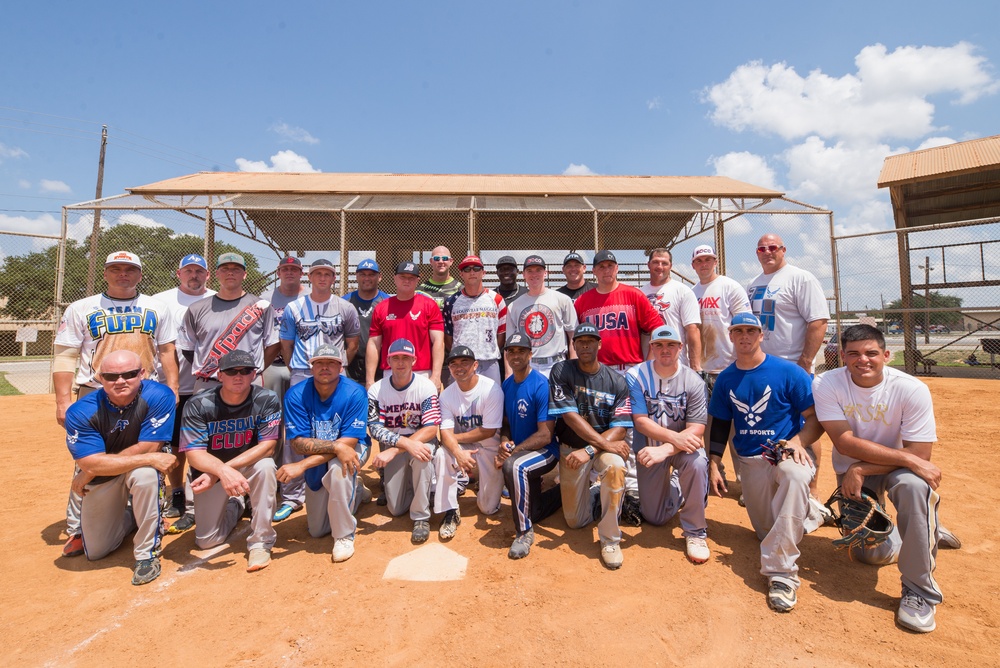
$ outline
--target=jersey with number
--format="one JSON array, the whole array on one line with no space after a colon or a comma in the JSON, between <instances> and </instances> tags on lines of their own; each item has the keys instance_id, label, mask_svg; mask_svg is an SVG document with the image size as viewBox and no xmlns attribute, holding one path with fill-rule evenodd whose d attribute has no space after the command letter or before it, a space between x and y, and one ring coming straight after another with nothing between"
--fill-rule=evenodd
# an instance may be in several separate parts
<instances>
[{"instance_id":1,"label":"jersey with number","mask_svg":"<svg viewBox=\"0 0 1000 668\"><path fill-rule=\"evenodd\" d=\"M937 440L935 419L930 391L922 381L899 370L884 366L882 383L870 388L863 388L854 384L847 368L834 369L817 376L812 383L817 416L820 421L846 421L855 436L890 448L901 449L904 441L924 443L932 443ZM834 447L832 458L836 474L843 474L857 459L843 455Z\"/></svg>"},{"instance_id":2,"label":"jersey with number","mask_svg":"<svg viewBox=\"0 0 1000 668\"><path fill-rule=\"evenodd\" d=\"M549 395L549 386L548 379L535 369L531 369L523 381L518 383L512 373L504 380L502 386L504 398L504 412L510 432L510 437L517 446L538 431L538 423L549 421L548 409ZM554 434L552 443L556 443Z\"/></svg>"},{"instance_id":3,"label":"jersey with number","mask_svg":"<svg viewBox=\"0 0 1000 668\"><path fill-rule=\"evenodd\" d=\"M580 287L574 289L569 287L568 284L555 289L559 292L567 296L574 301L583 293L593 289L596 287L596 283L589 281L584 281Z\"/></svg>"},{"instance_id":4,"label":"jersey with number","mask_svg":"<svg viewBox=\"0 0 1000 668\"><path fill-rule=\"evenodd\" d=\"M804 350L807 323L818 320L828 320L830 316L827 302L819 281L808 271L786 264L783 268L771 274L759 274L748 285L748 297L753 311L760 319L763 326L764 338L760 348L765 352L796 363Z\"/></svg>"},{"instance_id":5,"label":"jersey with number","mask_svg":"<svg viewBox=\"0 0 1000 668\"><path fill-rule=\"evenodd\" d=\"M127 299L112 298L102 293L73 302L63 314L55 339L56 345L79 350L79 363L74 381L80 386L101 387L95 376L104 357L118 350L127 349L139 356L148 378L158 380L158 346L173 342L177 337L177 328L169 307L160 300L143 294Z\"/></svg>"},{"instance_id":6,"label":"jersey with number","mask_svg":"<svg viewBox=\"0 0 1000 668\"><path fill-rule=\"evenodd\" d=\"M223 462L228 462L260 443L278 439L282 420L281 404L275 392L251 384L249 393L243 401L235 405L227 404L220 395L221 387L212 388L198 393L186 402L182 412L179 445L180 451L204 450ZM201 474L192 467L192 476L196 477Z\"/></svg>"},{"instance_id":7,"label":"jersey with number","mask_svg":"<svg viewBox=\"0 0 1000 668\"><path fill-rule=\"evenodd\" d=\"M444 325L441 312L434 300L418 291L410 300L400 300L397 295L384 300L375 307L369 332L369 336L381 336L380 366L384 371L389 369L387 355L389 348L394 341L404 338L410 341L414 346L416 354L415 371L423 371L430 370L432 366L432 348L430 331L441 331L443 336Z\"/></svg>"},{"instance_id":8,"label":"jersey with number","mask_svg":"<svg viewBox=\"0 0 1000 668\"><path fill-rule=\"evenodd\" d=\"M176 398L172 390L166 386L151 380L142 380L138 394L128 406L120 407L111 404L104 389L87 394L69 407L66 414L65 423L67 447L75 461L96 454L116 454L140 442L170 443L172 437L175 414ZM117 476L96 476L90 483L94 485L109 481Z\"/></svg>"},{"instance_id":9,"label":"jersey with number","mask_svg":"<svg viewBox=\"0 0 1000 668\"><path fill-rule=\"evenodd\" d=\"M447 281L443 283L439 283L431 279L423 280L417 287L417 291L429 297L435 301L439 309L443 308L445 300L462 289L463 283L457 279L449 277Z\"/></svg>"},{"instance_id":10,"label":"jersey with number","mask_svg":"<svg viewBox=\"0 0 1000 668\"><path fill-rule=\"evenodd\" d=\"M375 306L391 295L379 290L371 300L362 299L356 290L346 295L346 300L355 307L358 314L360 330L358 351L353 360L347 367L347 375L354 380L361 383L365 382L367 343Z\"/></svg>"},{"instance_id":11,"label":"jersey with number","mask_svg":"<svg viewBox=\"0 0 1000 668\"><path fill-rule=\"evenodd\" d=\"M569 426L561 416L568 413L577 413L600 434L614 427L632 428L629 392L624 378L601 363L597 373L589 374L579 369L577 360L566 360L556 364L551 370L549 378L549 415L556 420L555 434L559 442L574 448L584 448L588 443Z\"/></svg>"},{"instance_id":12,"label":"jersey with number","mask_svg":"<svg viewBox=\"0 0 1000 668\"><path fill-rule=\"evenodd\" d=\"M173 321L177 327L177 338L181 339L182 335L181 331L184 325L184 317L189 306L195 302L215 294L215 290L206 290L202 295L192 295L185 293L178 288L174 288L154 295L154 298L160 300L170 309ZM194 393L195 378L192 371L192 365L181 352L180 346L176 346L176 352L179 374L179 395L190 395ZM158 377L162 378L162 366L157 355L157 371Z\"/></svg>"},{"instance_id":13,"label":"jersey with number","mask_svg":"<svg viewBox=\"0 0 1000 668\"><path fill-rule=\"evenodd\" d=\"M245 294L236 300L225 300L216 295L197 301L189 307L184 320L183 335L177 342L182 350L193 351L193 370L196 377L203 379L216 379L220 358L236 349L248 352L254 356L256 369L262 370L264 366L264 348L278 343L275 313L269 302L251 294Z\"/></svg>"},{"instance_id":14,"label":"jersey with number","mask_svg":"<svg viewBox=\"0 0 1000 668\"><path fill-rule=\"evenodd\" d=\"M397 388L392 385L391 375L387 375L372 385L368 392L368 424L372 437L387 446L394 446L400 436L409 436L425 426L441 426L441 409L436 387L428 378L414 374L406 387Z\"/></svg>"},{"instance_id":15,"label":"jersey with number","mask_svg":"<svg viewBox=\"0 0 1000 668\"><path fill-rule=\"evenodd\" d=\"M744 370L733 364L718 375L709 406L709 412L714 418L732 421L735 427L733 443L739 456L749 457L761 454L764 442L793 438L800 430L802 422L801 413L813 406L810 376L800 366L768 354L764 362L752 369Z\"/></svg>"},{"instance_id":16,"label":"jersey with number","mask_svg":"<svg viewBox=\"0 0 1000 668\"><path fill-rule=\"evenodd\" d=\"M463 345L467 346L472 350L479 361L500 359L499 337L505 333L506 326L507 306L501 297L491 290L485 289L477 297L470 296L463 290L448 298L444 304L443 314L445 334L453 338L452 347Z\"/></svg>"},{"instance_id":17,"label":"jersey with number","mask_svg":"<svg viewBox=\"0 0 1000 668\"><path fill-rule=\"evenodd\" d=\"M650 282L640 289L660 315L664 323L676 331L685 347L681 351L680 362L684 365L690 366L687 347L687 333L685 327L692 324L701 325L701 318L697 299L692 290L678 280L672 279L660 286L653 286Z\"/></svg>"},{"instance_id":18,"label":"jersey with number","mask_svg":"<svg viewBox=\"0 0 1000 668\"><path fill-rule=\"evenodd\" d=\"M507 315L506 333L521 332L530 340L534 359L547 358L568 354L567 334L572 334L578 323L572 300L557 291L545 288L540 295L535 296L525 293L510 305Z\"/></svg>"},{"instance_id":19,"label":"jersey with number","mask_svg":"<svg viewBox=\"0 0 1000 668\"><path fill-rule=\"evenodd\" d=\"M643 359L641 344L641 333L647 333L664 324L659 312L654 309L643 292L632 286L620 284L609 293L601 293L598 288L584 293L575 301L575 308L580 321L592 323L601 332L601 347L597 357L601 363L619 366L639 364Z\"/></svg>"},{"instance_id":20,"label":"jersey with number","mask_svg":"<svg viewBox=\"0 0 1000 668\"><path fill-rule=\"evenodd\" d=\"M662 377L656 372L653 361L647 361L630 369L625 376L629 391L633 416L643 414L660 426L676 432L682 431L690 424L707 424L707 396L705 384L697 373L680 364L677 371L669 377ZM635 428L634 433L634 448L636 452L647 445L660 446L663 442L651 440Z\"/></svg>"},{"instance_id":21,"label":"jersey with number","mask_svg":"<svg viewBox=\"0 0 1000 668\"><path fill-rule=\"evenodd\" d=\"M440 394L441 422L441 429L452 429L455 434L462 434L480 427L487 429L496 429L495 435L478 442L485 447L498 447L500 442L500 428L502 427L504 398L501 386L488 377L479 376L475 386L467 392L462 391L457 382L451 384Z\"/></svg>"},{"instance_id":22,"label":"jersey with number","mask_svg":"<svg viewBox=\"0 0 1000 668\"><path fill-rule=\"evenodd\" d=\"M356 309L345 300L335 295L323 302L315 302L311 295L305 295L290 303L285 307L282 315L279 336L281 340L293 341L292 359L285 361L291 369L306 370L310 368L309 359L322 345L333 344L343 351L342 363L347 364L345 339L360 336L360 321Z\"/></svg>"},{"instance_id":23,"label":"jersey with number","mask_svg":"<svg viewBox=\"0 0 1000 668\"><path fill-rule=\"evenodd\" d=\"M700 309L701 317L702 369L710 373L719 373L735 360L735 351L728 335L728 328L733 316L738 313L751 311L746 292L738 282L726 276L718 276L708 284L698 283L692 289Z\"/></svg>"}]
</instances>

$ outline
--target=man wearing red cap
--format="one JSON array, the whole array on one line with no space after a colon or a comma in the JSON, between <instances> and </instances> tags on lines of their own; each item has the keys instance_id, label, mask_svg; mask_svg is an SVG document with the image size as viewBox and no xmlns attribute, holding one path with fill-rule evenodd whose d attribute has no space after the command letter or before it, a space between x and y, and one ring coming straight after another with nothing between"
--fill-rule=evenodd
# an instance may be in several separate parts
<instances>
[{"instance_id":1,"label":"man wearing red cap","mask_svg":"<svg viewBox=\"0 0 1000 668\"><path fill-rule=\"evenodd\" d=\"M462 290L446 299L444 303L443 314L445 333L445 348L450 351L453 347L466 346L472 350L478 363L478 374L491 378L499 385L501 381L500 364L501 351L505 338L507 307L502 297L493 291L483 286L484 264L478 256L468 255L458 266L464 286Z\"/></svg>"}]
</instances>

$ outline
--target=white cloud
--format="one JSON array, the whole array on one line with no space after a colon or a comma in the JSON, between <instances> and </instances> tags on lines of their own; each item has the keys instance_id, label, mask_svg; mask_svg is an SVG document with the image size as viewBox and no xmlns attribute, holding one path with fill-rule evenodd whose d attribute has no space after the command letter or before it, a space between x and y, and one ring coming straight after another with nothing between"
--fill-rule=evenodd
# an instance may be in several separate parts
<instances>
[{"instance_id":1,"label":"white cloud","mask_svg":"<svg viewBox=\"0 0 1000 668\"><path fill-rule=\"evenodd\" d=\"M742 152L731 152L719 157L712 158L709 162L713 165L716 175L729 177L750 184L769 189L783 191L782 187L778 185L775 172L764 157L744 151Z\"/></svg>"},{"instance_id":2,"label":"white cloud","mask_svg":"<svg viewBox=\"0 0 1000 668\"><path fill-rule=\"evenodd\" d=\"M277 122L269 129L289 141L306 143L311 145L318 144L320 140L311 135L308 131L300 127L290 125L284 122Z\"/></svg>"},{"instance_id":3,"label":"white cloud","mask_svg":"<svg viewBox=\"0 0 1000 668\"><path fill-rule=\"evenodd\" d=\"M660 95L646 101L647 110L651 110L650 111L659 109L663 106Z\"/></svg>"},{"instance_id":4,"label":"white cloud","mask_svg":"<svg viewBox=\"0 0 1000 668\"><path fill-rule=\"evenodd\" d=\"M64 182L57 180L41 179L39 183L40 190L43 192L52 193L61 193L70 194L72 191L70 187Z\"/></svg>"},{"instance_id":5,"label":"white cloud","mask_svg":"<svg viewBox=\"0 0 1000 668\"><path fill-rule=\"evenodd\" d=\"M28 157L28 154L22 149L18 147L10 147L0 142L0 159L7 158L17 158Z\"/></svg>"},{"instance_id":6,"label":"white cloud","mask_svg":"<svg viewBox=\"0 0 1000 668\"><path fill-rule=\"evenodd\" d=\"M18 187L22 189L30 189L32 185L31 182L25 179L20 179L18 182Z\"/></svg>"},{"instance_id":7,"label":"white cloud","mask_svg":"<svg viewBox=\"0 0 1000 668\"><path fill-rule=\"evenodd\" d=\"M272 156L270 165L263 161L254 161L243 158L237 158L235 162L241 172L283 172L314 173L322 171L312 167L307 158L289 150L282 150Z\"/></svg>"},{"instance_id":8,"label":"white cloud","mask_svg":"<svg viewBox=\"0 0 1000 668\"><path fill-rule=\"evenodd\" d=\"M949 137L930 137L923 140L915 150L921 150L943 146L955 143L958 141ZM970 137L967 139L971 139L975 137Z\"/></svg>"},{"instance_id":9,"label":"white cloud","mask_svg":"<svg viewBox=\"0 0 1000 668\"><path fill-rule=\"evenodd\" d=\"M841 140L830 146L821 137L811 136L801 143L790 146L781 156L788 168L787 177L792 186L788 193L792 198L823 206L830 206L835 200L838 205L852 205L869 200L877 194L876 185L885 157L902 151L883 143L873 142L848 143Z\"/></svg>"},{"instance_id":10,"label":"white cloud","mask_svg":"<svg viewBox=\"0 0 1000 668\"><path fill-rule=\"evenodd\" d=\"M146 228L167 227L167 226L153 219L134 212L121 214L114 222L114 224L128 224ZM102 222L103 224L103 215Z\"/></svg>"},{"instance_id":11,"label":"white cloud","mask_svg":"<svg viewBox=\"0 0 1000 668\"><path fill-rule=\"evenodd\" d=\"M598 173L593 171L585 164L570 163L570 164L561 174L569 176L588 175L598 175Z\"/></svg>"},{"instance_id":12,"label":"white cloud","mask_svg":"<svg viewBox=\"0 0 1000 668\"><path fill-rule=\"evenodd\" d=\"M60 218L51 214L42 214L32 217L21 215L9 215L0 213L0 229L6 232L22 232L34 234L60 235L61 223Z\"/></svg>"}]
</instances>

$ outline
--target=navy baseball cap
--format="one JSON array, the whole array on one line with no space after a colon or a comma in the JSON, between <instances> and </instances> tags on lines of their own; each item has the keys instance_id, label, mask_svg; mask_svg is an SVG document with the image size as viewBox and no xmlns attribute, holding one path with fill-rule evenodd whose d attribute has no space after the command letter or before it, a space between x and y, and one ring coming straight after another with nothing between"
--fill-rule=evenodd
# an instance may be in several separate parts
<instances>
[{"instance_id":1,"label":"navy baseball cap","mask_svg":"<svg viewBox=\"0 0 1000 668\"><path fill-rule=\"evenodd\" d=\"M292 256L285 256L279 261L278 265L279 269L282 266L293 266L301 268L302 266L301 260L299 258Z\"/></svg>"},{"instance_id":2,"label":"navy baseball cap","mask_svg":"<svg viewBox=\"0 0 1000 668\"><path fill-rule=\"evenodd\" d=\"M527 257L524 262L524 269L535 266L539 266L547 269L547 264L543 258L538 255L533 254Z\"/></svg>"},{"instance_id":3,"label":"navy baseball cap","mask_svg":"<svg viewBox=\"0 0 1000 668\"><path fill-rule=\"evenodd\" d=\"M531 349L532 345L530 339L521 332L516 332L506 339L505 345L505 349L518 347Z\"/></svg>"},{"instance_id":4,"label":"navy baseball cap","mask_svg":"<svg viewBox=\"0 0 1000 668\"><path fill-rule=\"evenodd\" d=\"M665 325L655 328L650 336L650 343L659 341L668 342L674 342L683 343L679 335L676 330L669 326Z\"/></svg>"},{"instance_id":5,"label":"navy baseball cap","mask_svg":"<svg viewBox=\"0 0 1000 668\"><path fill-rule=\"evenodd\" d=\"M218 257L217 268L225 264L237 264L246 269L246 264L242 255L232 252L222 254Z\"/></svg>"},{"instance_id":6,"label":"navy baseball cap","mask_svg":"<svg viewBox=\"0 0 1000 668\"><path fill-rule=\"evenodd\" d=\"M473 351L468 346L460 345L452 348L446 360L446 364L456 359L471 359L475 361L476 357Z\"/></svg>"},{"instance_id":7,"label":"navy baseball cap","mask_svg":"<svg viewBox=\"0 0 1000 668\"><path fill-rule=\"evenodd\" d=\"M739 326L750 326L762 330L762 324L757 316L750 312L743 312L734 315L730 324L729 329Z\"/></svg>"},{"instance_id":8,"label":"navy baseball cap","mask_svg":"<svg viewBox=\"0 0 1000 668\"><path fill-rule=\"evenodd\" d=\"M397 355L407 355L416 358L416 353L414 345L408 340L404 338L399 338L390 345L388 352L387 357L391 357Z\"/></svg>"},{"instance_id":9,"label":"navy baseball cap","mask_svg":"<svg viewBox=\"0 0 1000 668\"><path fill-rule=\"evenodd\" d=\"M563 263L563 267L569 263L574 261L584 265L586 264L583 258L579 253L575 252L569 252L565 257Z\"/></svg>"},{"instance_id":10,"label":"navy baseball cap","mask_svg":"<svg viewBox=\"0 0 1000 668\"><path fill-rule=\"evenodd\" d=\"M256 369L256 360L252 354L243 350L235 350L228 353L221 358L219 362L219 370L223 371L236 368L252 368Z\"/></svg>"},{"instance_id":11,"label":"navy baseball cap","mask_svg":"<svg viewBox=\"0 0 1000 668\"><path fill-rule=\"evenodd\" d=\"M179 269L192 265L198 266L207 270L208 268L206 260L201 255L195 254L191 254L182 258L179 264Z\"/></svg>"},{"instance_id":12,"label":"navy baseball cap","mask_svg":"<svg viewBox=\"0 0 1000 668\"><path fill-rule=\"evenodd\" d=\"M335 360L343 363L342 351L338 346L331 344L326 344L321 346L310 356L308 360L310 364L315 361L323 359Z\"/></svg>"},{"instance_id":13,"label":"navy baseball cap","mask_svg":"<svg viewBox=\"0 0 1000 668\"><path fill-rule=\"evenodd\" d=\"M512 265L517 267L517 263L513 256L506 255L499 258L499 259L494 266L499 267L505 265Z\"/></svg>"},{"instance_id":14,"label":"navy baseball cap","mask_svg":"<svg viewBox=\"0 0 1000 668\"><path fill-rule=\"evenodd\" d=\"M365 259L358 263L356 268L356 272L364 270L372 271L378 273L380 272L379 266L375 260L371 259Z\"/></svg>"},{"instance_id":15,"label":"navy baseball cap","mask_svg":"<svg viewBox=\"0 0 1000 668\"><path fill-rule=\"evenodd\" d=\"M602 250L595 254L593 262L593 265L596 266L602 262L609 261L618 264L617 260L615 256L611 251L607 250Z\"/></svg>"},{"instance_id":16,"label":"navy baseball cap","mask_svg":"<svg viewBox=\"0 0 1000 668\"><path fill-rule=\"evenodd\" d=\"M309 268L310 273L315 270L320 269L325 269L334 273L336 273L335 268L331 261L324 259L317 259L316 261L312 262Z\"/></svg>"},{"instance_id":17,"label":"navy baseball cap","mask_svg":"<svg viewBox=\"0 0 1000 668\"><path fill-rule=\"evenodd\" d=\"M405 262L405 261L397 264L395 272L396 275L407 274L415 276L419 276L419 265L412 262Z\"/></svg>"},{"instance_id":18,"label":"navy baseball cap","mask_svg":"<svg viewBox=\"0 0 1000 668\"><path fill-rule=\"evenodd\" d=\"M592 324L585 322L579 324L574 331L573 340L579 338L588 336L600 339L601 337L599 330Z\"/></svg>"}]
</instances>

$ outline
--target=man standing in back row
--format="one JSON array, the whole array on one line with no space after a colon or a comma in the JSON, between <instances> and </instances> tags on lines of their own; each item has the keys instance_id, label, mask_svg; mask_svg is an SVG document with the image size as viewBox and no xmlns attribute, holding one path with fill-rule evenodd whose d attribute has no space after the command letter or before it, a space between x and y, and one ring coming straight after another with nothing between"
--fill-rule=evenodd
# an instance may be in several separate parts
<instances>
[{"instance_id":1,"label":"man standing in back row","mask_svg":"<svg viewBox=\"0 0 1000 668\"><path fill-rule=\"evenodd\" d=\"M450 269L454 261L448 248L444 246L438 246L433 249L429 264L432 270L431 277L421 282L417 287L417 291L426 295L435 301L439 310L443 308L445 300L459 291L462 286L461 282L451 276Z\"/></svg>"},{"instance_id":2,"label":"man standing in back row","mask_svg":"<svg viewBox=\"0 0 1000 668\"><path fill-rule=\"evenodd\" d=\"M524 262L524 275L529 291L515 300L508 309L506 330L522 332L531 342L533 353L533 364L536 370L548 379L550 371L557 362L576 356L568 343L577 324L577 315L570 298L545 286L547 267L545 262L539 255L529 255Z\"/></svg>"},{"instance_id":3,"label":"man standing in back row","mask_svg":"<svg viewBox=\"0 0 1000 668\"><path fill-rule=\"evenodd\" d=\"M653 307L659 312L665 324L682 337L682 347L680 363L696 371L701 371L702 346L700 329L701 319L697 300L691 289L671 277L672 255L667 248L656 248L651 251L647 265L650 272L650 282L641 288Z\"/></svg>"},{"instance_id":4,"label":"man standing in back row","mask_svg":"<svg viewBox=\"0 0 1000 668\"><path fill-rule=\"evenodd\" d=\"M474 350L478 363L478 374L490 378L499 386L501 379L501 351L504 345L507 313L507 305L498 294L483 286L484 266L479 256L469 255L458 265L464 285L462 290L447 299L443 311L446 349L450 351L454 346L466 346Z\"/></svg>"}]
</instances>

